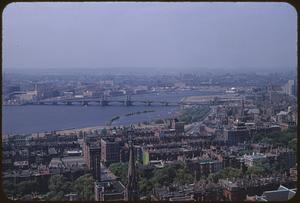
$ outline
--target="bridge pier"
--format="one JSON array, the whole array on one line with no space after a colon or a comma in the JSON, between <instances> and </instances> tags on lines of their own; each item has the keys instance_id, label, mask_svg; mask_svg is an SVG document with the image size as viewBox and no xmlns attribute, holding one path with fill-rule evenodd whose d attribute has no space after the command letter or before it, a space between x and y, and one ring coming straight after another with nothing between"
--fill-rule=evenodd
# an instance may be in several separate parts
<instances>
[{"instance_id":1,"label":"bridge pier","mask_svg":"<svg viewBox=\"0 0 300 203\"><path fill-rule=\"evenodd\" d=\"M127 100L125 102L126 107L127 106L132 106L133 105L132 102L133 101Z\"/></svg>"},{"instance_id":2,"label":"bridge pier","mask_svg":"<svg viewBox=\"0 0 300 203\"><path fill-rule=\"evenodd\" d=\"M131 100L131 96L129 95L128 94L124 103L126 106L132 106L133 104L133 102Z\"/></svg>"},{"instance_id":3,"label":"bridge pier","mask_svg":"<svg viewBox=\"0 0 300 203\"><path fill-rule=\"evenodd\" d=\"M37 101L32 104L43 105L47 104L52 105L56 105L60 104L69 105L73 105L74 103L82 105L88 105L92 102L96 102L97 103L101 105L99 106L109 106L112 102L112 104L116 103L120 103L125 106L134 106L136 102L138 104L136 105L154 106L152 105L156 104L164 106L177 105L192 105L192 102L191 104L186 102L174 102L176 103L169 101L161 101L141 100L131 100L130 96L129 96L124 100L114 99L110 100L102 99L82 99L74 100L76 99L68 100L70 99L64 100L53 100Z\"/></svg>"},{"instance_id":4,"label":"bridge pier","mask_svg":"<svg viewBox=\"0 0 300 203\"><path fill-rule=\"evenodd\" d=\"M101 106L108 106L108 101L106 100L101 100L100 103Z\"/></svg>"}]
</instances>

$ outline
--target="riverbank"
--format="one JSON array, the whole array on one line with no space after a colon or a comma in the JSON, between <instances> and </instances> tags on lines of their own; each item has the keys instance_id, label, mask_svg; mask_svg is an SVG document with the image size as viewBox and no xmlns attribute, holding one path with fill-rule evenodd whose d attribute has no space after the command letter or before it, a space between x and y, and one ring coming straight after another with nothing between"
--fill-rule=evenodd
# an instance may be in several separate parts
<instances>
[{"instance_id":1,"label":"riverbank","mask_svg":"<svg viewBox=\"0 0 300 203\"><path fill-rule=\"evenodd\" d=\"M76 128L64 129L52 131L53 132L56 132L54 133L67 136L70 135L79 134L80 132L85 133L91 133L97 130L97 131L101 131L103 129L112 129L117 126L100 125L98 126L92 126L81 128ZM6 139L11 135L27 135L34 138L38 136L41 137L46 136L44 135L48 134L52 132L36 132L34 133L27 133L21 134L19 133L7 135L7 134L2 136L2 139ZM148 128L148 129L156 127L161 127L164 125L162 124L148 124L148 125L141 123L137 123L139 124L131 124L136 128ZM124 127L124 125L118 125L118 127Z\"/></svg>"},{"instance_id":2,"label":"riverbank","mask_svg":"<svg viewBox=\"0 0 300 203\"><path fill-rule=\"evenodd\" d=\"M146 107L142 105L125 106L121 105L107 106L104 107L100 106L93 106L83 107L75 105L43 105L30 106L3 106L3 111L2 116L3 120L2 124L3 126L2 130L3 134L31 134L37 132L49 132L53 131L62 132L67 132L72 131L75 129L85 130L86 126L106 126L107 122L112 118L120 114L121 118L113 122L111 126L118 125L122 125L126 126L131 124L159 118L166 118L172 115L181 108L177 106L157 106L155 105ZM132 99L144 101L159 101L180 102L184 97L205 95L209 94L195 90L193 91L178 91L170 93L149 94L135 95ZM145 114L141 113L131 113L134 112L143 112L145 109L153 111ZM137 114L132 116L131 114ZM128 115L125 117L122 115ZM211 94L216 95L213 93L209 93Z\"/></svg>"},{"instance_id":3,"label":"riverbank","mask_svg":"<svg viewBox=\"0 0 300 203\"><path fill-rule=\"evenodd\" d=\"M57 134L66 135L70 135L77 134L81 132L84 133L88 133L92 132L96 130L101 130L105 128L109 128L112 126L89 126L91 127L77 128L71 128L58 130L42 132L26 133L21 133L9 134L5 134L1 137L6 138L11 135L27 135L32 137L43 136L52 132L55 132Z\"/></svg>"},{"instance_id":4,"label":"riverbank","mask_svg":"<svg viewBox=\"0 0 300 203\"><path fill-rule=\"evenodd\" d=\"M113 122L120 119L122 117L120 116L114 116L111 120L105 124L107 125L101 125L91 126L79 128L69 128L56 130L50 131L44 131L29 133L19 133L5 134L1 137L6 138L10 135L26 135L34 137L40 136L44 136L49 133L54 132L57 134L66 135L72 135L82 133L91 133L97 130L98 131L100 131L105 128L108 129L114 128ZM123 117L128 117L141 114L150 113L155 112L155 110L145 110L143 111L131 112L124 115ZM136 124L131 124L134 125L136 127L141 127L141 124L144 128L146 125L142 124L134 123ZM123 127L125 125L118 125L119 127Z\"/></svg>"}]
</instances>

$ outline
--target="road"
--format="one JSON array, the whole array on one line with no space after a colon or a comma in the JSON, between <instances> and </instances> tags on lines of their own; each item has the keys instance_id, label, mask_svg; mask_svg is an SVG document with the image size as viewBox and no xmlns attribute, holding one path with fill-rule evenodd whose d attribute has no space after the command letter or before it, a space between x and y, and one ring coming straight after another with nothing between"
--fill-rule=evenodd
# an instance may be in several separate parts
<instances>
[{"instance_id":1,"label":"road","mask_svg":"<svg viewBox=\"0 0 300 203\"><path fill-rule=\"evenodd\" d=\"M210 106L210 110L206 116L202 121L196 122L190 124L185 127L185 133L191 135L198 133L200 131L200 127L203 122L203 121L207 120L208 116L212 114L214 111L215 106Z\"/></svg>"}]
</instances>

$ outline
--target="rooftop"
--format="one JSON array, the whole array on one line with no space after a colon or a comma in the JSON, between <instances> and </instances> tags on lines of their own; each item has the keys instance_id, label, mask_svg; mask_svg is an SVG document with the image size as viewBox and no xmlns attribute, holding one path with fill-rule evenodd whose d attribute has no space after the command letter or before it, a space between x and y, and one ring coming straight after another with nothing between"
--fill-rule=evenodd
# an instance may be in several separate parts
<instances>
[{"instance_id":1,"label":"rooftop","mask_svg":"<svg viewBox=\"0 0 300 203\"><path fill-rule=\"evenodd\" d=\"M99 182L95 182L96 186L96 188L104 188L104 192L107 193L120 193L124 191L125 190L125 186L119 181L103 181Z\"/></svg>"}]
</instances>

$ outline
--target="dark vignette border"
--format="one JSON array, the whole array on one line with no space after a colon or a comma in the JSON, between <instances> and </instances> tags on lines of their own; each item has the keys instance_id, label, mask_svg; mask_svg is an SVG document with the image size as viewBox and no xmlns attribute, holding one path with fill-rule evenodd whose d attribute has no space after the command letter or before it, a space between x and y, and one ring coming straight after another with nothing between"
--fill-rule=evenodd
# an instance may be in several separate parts
<instances>
[{"instance_id":1,"label":"dark vignette border","mask_svg":"<svg viewBox=\"0 0 300 203\"><path fill-rule=\"evenodd\" d=\"M223 0L201 1L196 1L192 0L186 1L177 1L179 0L167 1L154 0L150 1L148 0L144 1L142 0L138 1L126 0L117 1L111 0L112 1L106 0L82 0L84 1L76 0L61 0L63 1L55 0L32 0L34 1L20 0L12 1L6 0L2 0L0 9L2 14L0 23L1 31L3 30L3 14L4 10L9 4L14 3L21 2L26 3L26 2L30 3L39 2L51 2L55 3L62 2L116 2L263 2L267 3L268 2L272 2L287 3L295 9L297 13L297 32L299 28L299 20L300 1L294 0L287 0L283 1L279 0L261 0L263 1L255 0L248 0L250 1L245 0L233 1ZM1 174L0 181L1 182L0 189L0 203L11 202L37 202L35 201L17 201L9 200L6 196L3 190L2 185L2 160L0 163L1 170ZM1 56L0 60L1 64L1 74L0 78L1 82L1 93L0 97L2 103L2 79L3 75L2 66L2 61L3 57L2 50L2 42L3 32L1 32ZM298 87L299 85L299 73L298 75L299 69L299 31L297 34L297 56L298 54L297 63L297 69ZM299 180L297 183L298 189L295 196L287 202L300 202L299 185ZM297 147L297 170L299 171L299 162L300 158L299 154L299 147L300 145L298 140ZM0 122L1 135L2 137L2 104L1 106L1 124ZM1 141L1 147L0 145L1 151L1 161L2 159L2 138ZM53 202L70 202L68 201L50 201ZM299 132L299 124L297 127L297 132ZM299 172L298 173L298 181L299 179ZM86 202L93 202L91 201L83 201ZM299 99L298 101L298 107L299 105ZM298 113L298 119L300 117ZM75 202L80 202L79 200Z\"/></svg>"}]
</instances>

